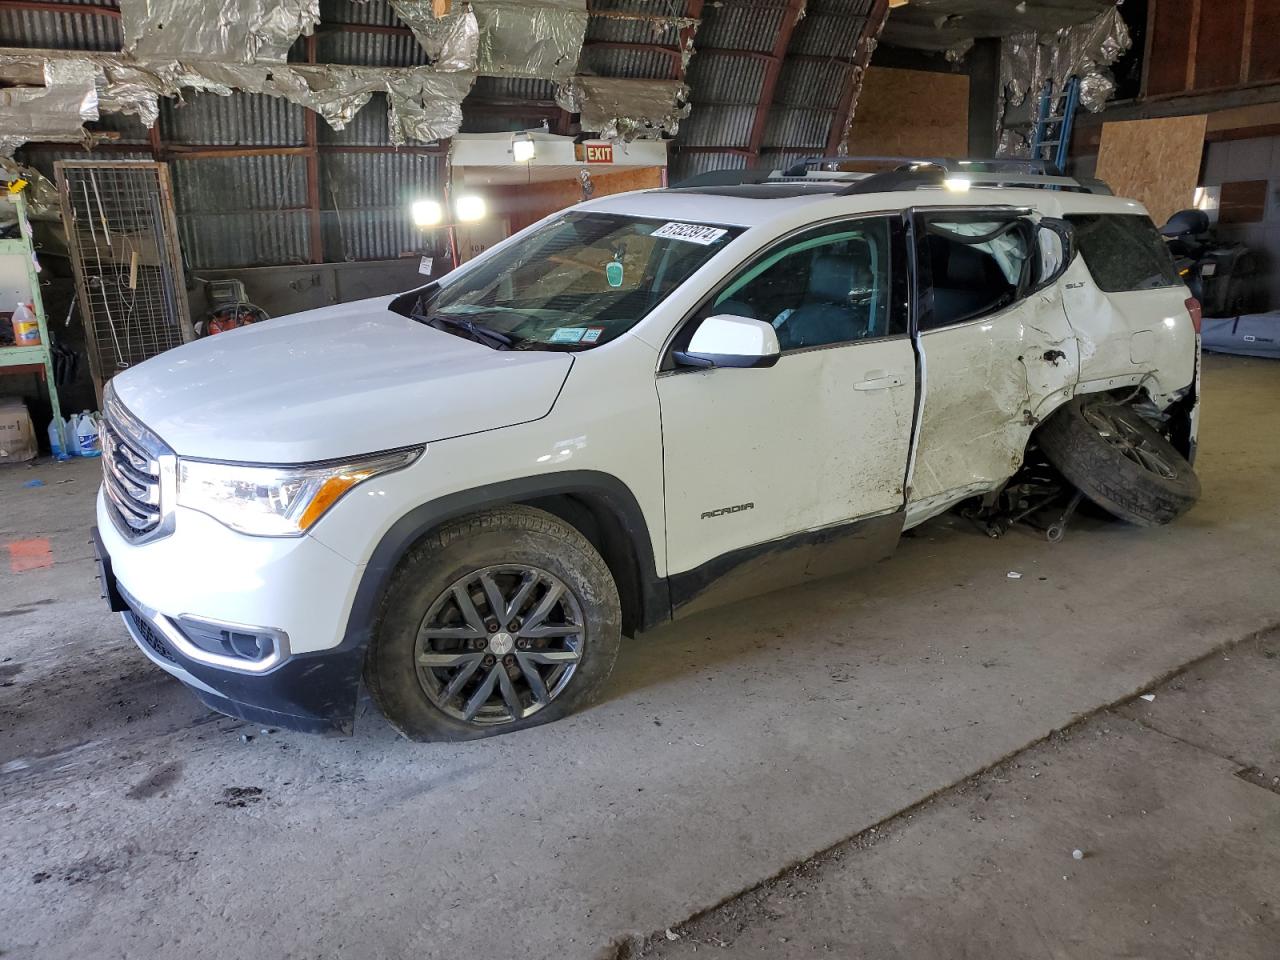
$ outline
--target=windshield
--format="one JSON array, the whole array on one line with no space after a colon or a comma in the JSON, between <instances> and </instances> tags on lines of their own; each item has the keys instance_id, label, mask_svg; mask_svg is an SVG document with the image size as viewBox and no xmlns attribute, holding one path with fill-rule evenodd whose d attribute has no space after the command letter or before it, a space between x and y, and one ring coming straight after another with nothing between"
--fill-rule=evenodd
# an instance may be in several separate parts
<instances>
[{"instance_id":1,"label":"windshield","mask_svg":"<svg viewBox=\"0 0 1280 960\"><path fill-rule=\"evenodd\" d=\"M569 212L452 281L424 290L407 305L417 319L483 342L497 349L581 350L604 344L627 331L743 230L678 221L641 220L628 216Z\"/></svg>"}]
</instances>

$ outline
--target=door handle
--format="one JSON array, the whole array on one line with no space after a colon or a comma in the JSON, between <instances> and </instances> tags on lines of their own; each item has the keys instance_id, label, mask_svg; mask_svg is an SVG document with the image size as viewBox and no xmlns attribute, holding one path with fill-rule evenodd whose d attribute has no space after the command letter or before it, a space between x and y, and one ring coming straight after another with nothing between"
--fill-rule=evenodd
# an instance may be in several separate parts
<instances>
[{"instance_id":1,"label":"door handle","mask_svg":"<svg viewBox=\"0 0 1280 960\"><path fill-rule=\"evenodd\" d=\"M866 391L885 389L901 386L904 381L900 375L887 373L881 370L875 370L864 373L864 379L854 385L855 390Z\"/></svg>"}]
</instances>

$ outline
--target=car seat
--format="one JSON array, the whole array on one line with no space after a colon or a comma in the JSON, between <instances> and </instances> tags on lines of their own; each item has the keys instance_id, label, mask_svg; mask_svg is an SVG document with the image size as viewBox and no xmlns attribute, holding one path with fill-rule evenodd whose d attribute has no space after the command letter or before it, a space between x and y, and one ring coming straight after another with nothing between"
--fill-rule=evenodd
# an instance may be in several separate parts
<instances>
[{"instance_id":1,"label":"car seat","mask_svg":"<svg viewBox=\"0 0 1280 960\"><path fill-rule=\"evenodd\" d=\"M861 258L842 254L827 254L815 257L810 268L808 290L805 302L782 323L778 330L780 344L784 350L855 340L866 336L869 319L869 304L865 298L872 286L870 272Z\"/></svg>"},{"instance_id":2,"label":"car seat","mask_svg":"<svg viewBox=\"0 0 1280 960\"><path fill-rule=\"evenodd\" d=\"M958 322L970 317L978 316L998 302L1007 293L1011 286L1001 273L993 257L970 245L951 242L936 236L929 236L928 240L933 277L933 317L935 326Z\"/></svg>"}]
</instances>

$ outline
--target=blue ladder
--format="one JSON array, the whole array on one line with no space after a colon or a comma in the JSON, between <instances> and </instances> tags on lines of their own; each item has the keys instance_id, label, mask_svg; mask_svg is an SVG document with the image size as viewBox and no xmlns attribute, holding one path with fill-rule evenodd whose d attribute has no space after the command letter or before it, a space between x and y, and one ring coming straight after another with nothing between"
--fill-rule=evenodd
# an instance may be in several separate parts
<instances>
[{"instance_id":1,"label":"blue ladder","mask_svg":"<svg viewBox=\"0 0 1280 960\"><path fill-rule=\"evenodd\" d=\"M1032 143L1032 157L1053 163L1059 171L1065 171L1068 157L1074 117L1079 105L1080 85L1078 76L1071 76L1060 90L1055 93L1053 79L1047 79L1042 89L1037 120Z\"/></svg>"}]
</instances>

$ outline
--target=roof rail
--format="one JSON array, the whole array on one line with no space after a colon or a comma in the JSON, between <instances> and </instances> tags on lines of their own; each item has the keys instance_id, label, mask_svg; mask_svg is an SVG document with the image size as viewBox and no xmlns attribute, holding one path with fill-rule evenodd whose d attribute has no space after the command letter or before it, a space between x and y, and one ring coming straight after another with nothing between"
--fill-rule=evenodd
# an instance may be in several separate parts
<instances>
[{"instance_id":1,"label":"roof rail","mask_svg":"<svg viewBox=\"0 0 1280 960\"><path fill-rule=\"evenodd\" d=\"M835 155L808 158L794 163L782 170L717 170L698 175L675 185L680 188L756 184L802 179L821 179L821 172L812 168L828 165L876 164L891 165L891 169L873 173L856 173L849 171L828 171L834 179L848 180L853 176L859 177L839 192L841 196L909 190L932 187L1007 187L1047 189L1110 195L1111 189L1102 181L1064 176L1051 162L1040 159L1008 158L968 158Z\"/></svg>"},{"instance_id":2,"label":"roof rail","mask_svg":"<svg viewBox=\"0 0 1280 960\"><path fill-rule=\"evenodd\" d=\"M972 171L968 168L949 169L923 165L873 175L857 181L839 192L843 196L919 189L923 187L943 187L965 191L971 187L992 187L1046 189L1105 195L1111 195L1111 189L1099 180L1079 180L1067 176Z\"/></svg>"},{"instance_id":3,"label":"roof rail","mask_svg":"<svg viewBox=\"0 0 1280 960\"><path fill-rule=\"evenodd\" d=\"M899 167L937 167L951 172L1018 173L1041 176L1062 176L1062 172L1051 163L1042 159L1022 158L972 158L837 155L809 158L796 162L782 172L782 177L805 177L811 167L833 164L876 163L883 164L895 164Z\"/></svg>"},{"instance_id":4,"label":"roof rail","mask_svg":"<svg viewBox=\"0 0 1280 960\"><path fill-rule=\"evenodd\" d=\"M846 155L836 155L832 156L813 157L800 160L783 170L782 177L806 177L810 167L839 163L869 163L896 164L900 167L914 165L931 165L945 167L954 162L943 158L868 155L864 156Z\"/></svg>"}]
</instances>

